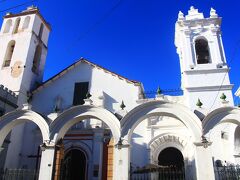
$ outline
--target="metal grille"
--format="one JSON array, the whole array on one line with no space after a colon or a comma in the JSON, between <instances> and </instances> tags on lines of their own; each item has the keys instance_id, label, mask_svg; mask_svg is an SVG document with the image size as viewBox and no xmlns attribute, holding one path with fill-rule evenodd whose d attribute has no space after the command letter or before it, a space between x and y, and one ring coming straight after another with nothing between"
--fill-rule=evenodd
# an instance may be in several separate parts
<instances>
[{"instance_id":1,"label":"metal grille","mask_svg":"<svg viewBox=\"0 0 240 180\"><path fill-rule=\"evenodd\" d=\"M131 180L183 180L185 179L185 175L184 168L183 169L171 167L167 168L159 168L148 170L136 170L131 173Z\"/></svg>"},{"instance_id":2,"label":"metal grille","mask_svg":"<svg viewBox=\"0 0 240 180\"><path fill-rule=\"evenodd\" d=\"M4 169L6 170L1 169L0 172L0 180L38 180L38 172L34 171L36 170L20 169Z\"/></svg>"},{"instance_id":3,"label":"metal grille","mask_svg":"<svg viewBox=\"0 0 240 180\"><path fill-rule=\"evenodd\" d=\"M215 173L215 179L218 180L240 180L240 166L236 166L230 165L232 166L218 166L214 167Z\"/></svg>"}]
</instances>

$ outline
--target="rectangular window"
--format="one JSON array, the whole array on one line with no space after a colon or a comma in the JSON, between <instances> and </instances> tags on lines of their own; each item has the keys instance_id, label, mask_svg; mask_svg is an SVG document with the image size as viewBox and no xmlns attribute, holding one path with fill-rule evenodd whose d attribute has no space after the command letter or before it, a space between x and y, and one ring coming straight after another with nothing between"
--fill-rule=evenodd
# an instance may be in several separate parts
<instances>
[{"instance_id":1,"label":"rectangular window","mask_svg":"<svg viewBox=\"0 0 240 180\"><path fill-rule=\"evenodd\" d=\"M0 117L4 115L5 114L5 110L2 108L0 108Z\"/></svg>"},{"instance_id":2,"label":"rectangular window","mask_svg":"<svg viewBox=\"0 0 240 180\"><path fill-rule=\"evenodd\" d=\"M84 103L84 99L86 99L86 95L88 92L88 90L89 82L78 82L80 83L75 83L74 94L73 101L73 105L83 105Z\"/></svg>"}]
</instances>

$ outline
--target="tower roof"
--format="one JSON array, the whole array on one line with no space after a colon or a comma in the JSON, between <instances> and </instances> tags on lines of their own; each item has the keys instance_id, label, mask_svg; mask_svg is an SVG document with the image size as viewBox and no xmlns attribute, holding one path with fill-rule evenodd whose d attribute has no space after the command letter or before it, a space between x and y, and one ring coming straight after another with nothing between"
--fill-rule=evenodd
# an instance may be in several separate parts
<instances>
[{"instance_id":1,"label":"tower roof","mask_svg":"<svg viewBox=\"0 0 240 180\"><path fill-rule=\"evenodd\" d=\"M40 13L40 11L37 7L33 6L28 7L26 10L25 10L21 12L16 14L10 13L9 12L3 17L4 19L16 17L21 16L30 15L34 14L38 16L42 21L46 27L50 30L51 30L51 26L50 25L44 18Z\"/></svg>"}]
</instances>

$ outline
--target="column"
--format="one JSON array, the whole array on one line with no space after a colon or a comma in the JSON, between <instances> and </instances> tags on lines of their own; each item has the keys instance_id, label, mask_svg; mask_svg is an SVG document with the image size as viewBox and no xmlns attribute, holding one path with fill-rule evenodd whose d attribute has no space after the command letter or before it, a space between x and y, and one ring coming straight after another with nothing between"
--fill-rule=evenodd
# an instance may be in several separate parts
<instances>
[{"instance_id":1,"label":"column","mask_svg":"<svg viewBox=\"0 0 240 180\"><path fill-rule=\"evenodd\" d=\"M183 45L183 49L185 54L184 55L184 60L186 63L186 69L184 70L187 70L194 67L196 65L194 65L195 63L194 62L195 56L193 56L193 49L191 43L191 31L188 29L184 31L185 37L185 45Z\"/></svg>"},{"instance_id":2,"label":"column","mask_svg":"<svg viewBox=\"0 0 240 180\"><path fill-rule=\"evenodd\" d=\"M116 147L115 145L114 152L114 172L113 176L115 180L128 180L130 177L130 145L128 144L124 144L119 147Z\"/></svg>"},{"instance_id":3,"label":"column","mask_svg":"<svg viewBox=\"0 0 240 180\"><path fill-rule=\"evenodd\" d=\"M212 48L213 48L212 55L212 61L216 63L217 64L223 65L221 64L223 64L223 60L221 56L220 48L221 44L219 44L218 33L219 29L217 27L213 27L211 28L213 41Z\"/></svg>"},{"instance_id":4,"label":"column","mask_svg":"<svg viewBox=\"0 0 240 180\"><path fill-rule=\"evenodd\" d=\"M94 129L94 133L93 148L93 179L96 180L101 180L102 174L102 161L103 145L103 140L104 130L102 129Z\"/></svg>"},{"instance_id":5,"label":"column","mask_svg":"<svg viewBox=\"0 0 240 180\"><path fill-rule=\"evenodd\" d=\"M113 175L114 159L114 140L112 137L111 140L110 140L108 145L107 146L108 150L107 154L108 152L107 159L107 178L108 180L112 180L113 179Z\"/></svg>"},{"instance_id":6,"label":"column","mask_svg":"<svg viewBox=\"0 0 240 180\"><path fill-rule=\"evenodd\" d=\"M213 165L212 158L211 149L209 146L212 144L208 142L206 143L201 142L199 143L193 143L196 145L195 148L195 163L197 175L197 179L200 180L206 180L204 179L210 180L214 180L215 178Z\"/></svg>"},{"instance_id":7,"label":"column","mask_svg":"<svg viewBox=\"0 0 240 180\"><path fill-rule=\"evenodd\" d=\"M53 165L55 152L55 146L53 145L46 145L45 142L42 148L42 152L40 168L39 176L39 180L51 180L52 178Z\"/></svg>"}]
</instances>

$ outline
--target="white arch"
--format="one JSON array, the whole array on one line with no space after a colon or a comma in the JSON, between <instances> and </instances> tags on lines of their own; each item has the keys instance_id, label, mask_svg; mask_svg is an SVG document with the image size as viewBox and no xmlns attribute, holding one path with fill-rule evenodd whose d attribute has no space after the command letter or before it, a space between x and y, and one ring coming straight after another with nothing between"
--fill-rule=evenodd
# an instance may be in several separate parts
<instances>
[{"instance_id":1,"label":"white arch","mask_svg":"<svg viewBox=\"0 0 240 180\"><path fill-rule=\"evenodd\" d=\"M148 148L150 149L150 158L152 163L156 162L158 161L158 157L161 151L169 147L173 147L179 150L182 154L185 160L186 158L186 151L185 147L187 146L187 142L186 138L180 136L176 134L168 133L164 133L166 134L161 134L152 139L148 144Z\"/></svg>"},{"instance_id":2,"label":"white arch","mask_svg":"<svg viewBox=\"0 0 240 180\"><path fill-rule=\"evenodd\" d=\"M79 122L85 119L94 118L102 121L107 124L111 131L113 136L116 141L117 142L120 136L120 123L118 119L110 112L102 108L89 105L80 105L71 108L65 111L60 115L51 123L50 128L50 139L56 142L60 139L64 137L65 133L69 130L70 127Z\"/></svg>"},{"instance_id":3,"label":"white arch","mask_svg":"<svg viewBox=\"0 0 240 180\"><path fill-rule=\"evenodd\" d=\"M43 142L49 140L49 128L48 124L44 118L42 116L35 112L30 110L16 110L9 113L8 113L0 118L0 148L5 138L12 129L18 125L23 123L26 122L30 121L36 124L39 128L41 132L43 140Z\"/></svg>"},{"instance_id":4,"label":"white arch","mask_svg":"<svg viewBox=\"0 0 240 180\"><path fill-rule=\"evenodd\" d=\"M152 116L167 116L175 118L181 121L190 131L193 135L193 139L198 142L201 136L202 129L201 122L197 116L192 112L188 109L182 105L174 103L172 103L164 101L152 101L150 102L144 103L136 107L132 110L121 120L122 134L123 137L127 135L128 142L130 143L131 137L133 132L137 125L145 119Z\"/></svg>"},{"instance_id":5,"label":"white arch","mask_svg":"<svg viewBox=\"0 0 240 180\"><path fill-rule=\"evenodd\" d=\"M205 118L202 123L203 123L203 133L206 134L213 128L217 125L221 123L227 123L227 122L235 124L240 125L240 109L239 109L235 107L223 107L221 108L215 109L215 110L208 114Z\"/></svg>"}]
</instances>

